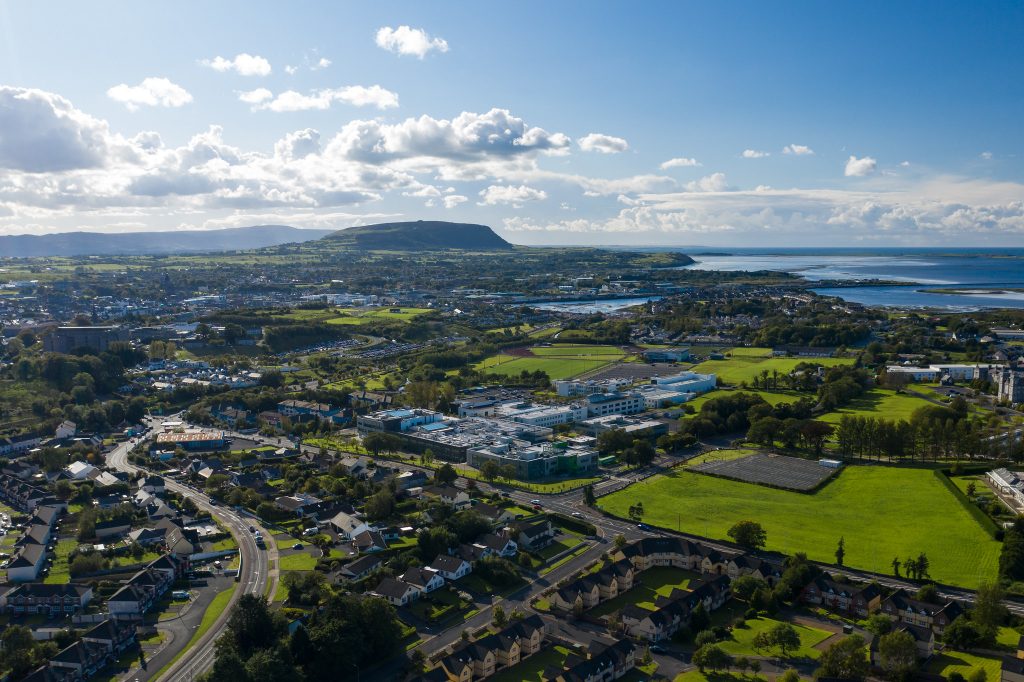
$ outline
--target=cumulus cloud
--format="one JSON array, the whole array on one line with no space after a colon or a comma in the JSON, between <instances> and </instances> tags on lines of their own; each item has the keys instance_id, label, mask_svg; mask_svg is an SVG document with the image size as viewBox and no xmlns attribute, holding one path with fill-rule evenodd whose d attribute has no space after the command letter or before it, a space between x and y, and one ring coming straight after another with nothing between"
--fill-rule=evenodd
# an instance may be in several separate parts
<instances>
[{"instance_id":1,"label":"cumulus cloud","mask_svg":"<svg viewBox=\"0 0 1024 682\"><path fill-rule=\"evenodd\" d=\"M333 89L315 90L306 95L293 90L288 90L280 93L275 97L266 97L263 93L272 94L262 89L254 91L261 98L253 102L255 109L269 110L276 112L288 112L329 109L334 102L341 102L360 107L372 106L382 110L397 107L399 100L398 95L378 85L368 86L350 86Z\"/></svg>"},{"instance_id":2,"label":"cumulus cloud","mask_svg":"<svg viewBox=\"0 0 1024 682\"><path fill-rule=\"evenodd\" d=\"M725 174L720 172L717 172L710 175L703 177L699 180L688 183L686 187L689 192L723 192L729 189Z\"/></svg>"},{"instance_id":3,"label":"cumulus cloud","mask_svg":"<svg viewBox=\"0 0 1024 682\"><path fill-rule=\"evenodd\" d=\"M771 155L769 152L751 149L746 149L741 153L742 158L753 159L763 158Z\"/></svg>"},{"instance_id":4,"label":"cumulus cloud","mask_svg":"<svg viewBox=\"0 0 1024 682\"><path fill-rule=\"evenodd\" d=\"M310 70L319 70L324 69L328 67L332 64L332 61L326 58L322 57L310 66Z\"/></svg>"},{"instance_id":5,"label":"cumulus cloud","mask_svg":"<svg viewBox=\"0 0 1024 682\"><path fill-rule=\"evenodd\" d=\"M270 62L263 57L246 53L241 53L230 59L218 56L212 59L201 60L200 64L219 72L226 72L233 71L244 76L267 76L273 71Z\"/></svg>"},{"instance_id":6,"label":"cumulus cloud","mask_svg":"<svg viewBox=\"0 0 1024 682\"><path fill-rule=\"evenodd\" d=\"M448 195L443 198L443 203L446 209L452 209L463 203L467 202L468 198L462 195L452 194L453 195Z\"/></svg>"},{"instance_id":7,"label":"cumulus cloud","mask_svg":"<svg viewBox=\"0 0 1024 682\"><path fill-rule=\"evenodd\" d=\"M845 166L844 175L848 177L861 177L869 175L873 173L877 170L877 162L874 158L866 156L861 158L851 155L848 159Z\"/></svg>"},{"instance_id":8,"label":"cumulus cloud","mask_svg":"<svg viewBox=\"0 0 1024 682\"><path fill-rule=\"evenodd\" d=\"M808 146L796 144L791 144L783 147L783 153L785 154L801 156L804 155L814 155L815 152Z\"/></svg>"},{"instance_id":9,"label":"cumulus cloud","mask_svg":"<svg viewBox=\"0 0 1024 682\"><path fill-rule=\"evenodd\" d=\"M991 160L993 157L993 153L990 151L984 151L979 155L981 159L987 160Z\"/></svg>"},{"instance_id":10,"label":"cumulus cloud","mask_svg":"<svg viewBox=\"0 0 1024 682\"><path fill-rule=\"evenodd\" d=\"M423 59L430 51L447 52L449 48L448 44L444 39L437 37L432 37L422 29L403 25L394 28L386 26L379 29L376 34L375 39L376 45L381 48L400 55L410 55Z\"/></svg>"},{"instance_id":11,"label":"cumulus cloud","mask_svg":"<svg viewBox=\"0 0 1024 682\"><path fill-rule=\"evenodd\" d=\"M39 90L0 86L0 169L37 173L56 172L102 166L108 154L110 134L106 123L96 119L74 108L68 100L58 95Z\"/></svg>"},{"instance_id":12,"label":"cumulus cloud","mask_svg":"<svg viewBox=\"0 0 1024 682\"><path fill-rule=\"evenodd\" d=\"M163 77L147 77L139 85L131 86L123 83L108 89L106 94L113 100L123 104L132 112L143 106L155 106L175 108L183 106L193 100L193 96L182 87Z\"/></svg>"},{"instance_id":13,"label":"cumulus cloud","mask_svg":"<svg viewBox=\"0 0 1024 682\"><path fill-rule=\"evenodd\" d=\"M591 133L578 140L578 144L583 151L600 153L605 154L612 154L624 152L628 149L628 144L626 140L622 138L596 133Z\"/></svg>"},{"instance_id":14,"label":"cumulus cloud","mask_svg":"<svg viewBox=\"0 0 1024 682\"><path fill-rule=\"evenodd\" d=\"M697 167L703 165L694 158L680 157L675 158L672 158L660 164L660 168L663 170L667 170L672 168L687 167Z\"/></svg>"},{"instance_id":15,"label":"cumulus cloud","mask_svg":"<svg viewBox=\"0 0 1024 682\"><path fill-rule=\"evenodd\" d=\"M238 94L239 100L245 103L252 104L259 104L273 98L273 94L268 88L258 88L253 90L240 92Z\"/></svg>"},{"instance_id":16,"label":"cumulus cloud","mask_svg":"<svg viewBox=\"0 0 1024 682\"><path fill-rule=\"evenodd\" d=\"M290 133L276 143L274 147L276 157L286 160L292 160L301 159L320 152L320 134L317 130L310 128Z\"/></svg>"},{"instance_id":17,"label":"cumulus cloud","mask_svg":"<svg viewBox=\"0 0 1024 682\"><path fill-rule=\"evenodd\" d=\"M478 205L504 205L521 206L524 202L545 200L548 196L545 191L523 185L519 186L506 186L492 185L479 192L481 199Z\"/></svg>"}]
</instances>

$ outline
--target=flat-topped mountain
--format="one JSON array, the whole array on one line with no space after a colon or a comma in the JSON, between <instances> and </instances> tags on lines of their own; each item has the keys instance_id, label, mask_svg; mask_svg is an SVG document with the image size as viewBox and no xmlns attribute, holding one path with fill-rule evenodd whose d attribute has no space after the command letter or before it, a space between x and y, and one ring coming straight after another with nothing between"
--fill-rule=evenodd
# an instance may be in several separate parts
<instances>
[{"instance_id":1,"label":"flat-topped mountain","mask_svg":"<svg viewBox=\"0 0 1024 682\"><path fill-rule=\"evenodd\" d=\"M0 257L107 256L194 253L255 249L291 243L298 243L319 239L333 231L320 229L303 229L281 225L263 225L246 227L198 231L139 232L125 233L70 232L42 235L22 235L0 236Z\"/></svg>"},{"instance_id":2,"label":"flat-topped mountain","mask_svg":"<svg viewBox=\"0 0 1024 682\"><path fill-rule=\"evenodd\" d=\"M441 221L414 221L385 223L347 228L333 233L324 238L359 250L423 251L457 249L469 251L489 251L514 249L513 245L506 241L486 225Z\"/></svg>"}]
</instances>

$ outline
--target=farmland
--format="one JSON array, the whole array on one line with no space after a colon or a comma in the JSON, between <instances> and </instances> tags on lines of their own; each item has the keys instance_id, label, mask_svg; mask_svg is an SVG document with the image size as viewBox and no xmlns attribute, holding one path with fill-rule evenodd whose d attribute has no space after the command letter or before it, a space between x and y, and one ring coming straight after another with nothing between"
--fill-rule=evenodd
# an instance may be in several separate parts
<instances>
[{"instance_id":1,"label":"farmland","mask_svg":"<svg viewBox=\"0 0 1024 682\"><path fill-rule=\"evenodd\" d=\"M728 528L740 520L757 520L767 531L767 548L785 553L806 552L812 559L831 562L839 537L845 540L847 566L891 574L893 557L905 558L925 552L931 560L931 576L937 580L970 588L995 577L1000 547L970 515L931 470L870 466L849 466L830 484L811 495L700 475L683 470L656 477L600 499L601 508L625 518L631 504L643 502L647 523L708 537L725 539Z\"/></svg>"}]
</instances>

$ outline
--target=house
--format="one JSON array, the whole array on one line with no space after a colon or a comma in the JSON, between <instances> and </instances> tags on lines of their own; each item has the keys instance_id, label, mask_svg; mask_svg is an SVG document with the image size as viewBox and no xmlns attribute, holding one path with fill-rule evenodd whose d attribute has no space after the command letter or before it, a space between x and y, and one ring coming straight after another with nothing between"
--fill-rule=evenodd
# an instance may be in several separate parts
<instances>
[{"instance_id":1,"label":"house","mask_svg":"<svg viewBox=\"0 0 1024 682\"><path fill-rule=\"evenodd\" d=\"M147 475L139 478L136 482L136 490L143 491L158 496L164 494L165 490L165 482L163 477L155 475Z\"/></svg>"},{"instance_id":2,"label":"house","mask_svg":"<svg viewBox=\"0 0 1024 682\"><path fill-rule=\"evenodd\" d=\"M509 536L503 533L499 534L490 533L483 536L477 544L481 545L492 554L507 558L515 557L519 550L516 542Z\"/></svg>"},{"instance_id":3,"label":"house","mask_svg":"<svg viewBox=\"0 0 1024 682\"><path fill-rule=\"evenodd\" d=\"M689 621L689 611L685 604L680 602L668 608L659 608L652 611L630 604L623 608L620 615L620 619L624 632L631 637L652 642L657 642L670 637Z\"/></svg>"},{"instance_id":4,"label":"house","mask_svg":"<svg viewBox=\"0 0 1024 682\"><path fill-rule=\"evenodd\" d=\"M425 471L417 470L410 470L399 473L395 478L396 484L399 490L407 491L415 488L424 486L429 480L428 476Z\"/></svg>"},{"instance_id":5,"label":"house","mask_svg":"<svg viewBox=\"0 0 1024 682\"><path fill-rule=\"evenodd\" d=\"M1001 670L1001 682L1024 682L1024 635L1018 641L1015 654L1010 656L1003 656Z\"/></svg>"},{"instance_id":6,"label":"house","mask_svg":"<svg viewBox=\"0 0 1024 682\"><path fill-rule=\"evenodd\" d=\"M15 546L21 546L29 544L34 544L46 547L50 542L52 535L52 529L48 526L44 524L34 524L29 526L25 533L15 542Z\"/></svg>"},{"instance_id":7,"label":"house","mask_svg":"<svg viewBox=\"0 0 1024 682\"><path fill-rule=\"evenodd\" d=\"M357 478L364 478L368 473L370 460L364 457L343 457L338 463L345 475Z\"/></svg>"},{"instance_id":8,"label":"house","mask_svg":"<svg viewBox=\"0 0 1024 682\"><path fill-rule=\"evenodd\" d=\"M423 494L429 498L437 500L457 510L460 510L471 506L471 499L467 491L451 486L433 486L424 489Z\"/></svg>"},{"instance_id":9,"label":"house","mask_svg":"<svg viewBox=\"0 0 1024 682\"><path fill-rule=\"evenodd\" d=\"M608 566L605 570L609 572L616 580L618 584L618 592L621 593L630 589L634 586L634 581L636 573L632 563L628 560L622 559Z\"/></svg>"},{"instance_id":10,"label":"house","mask_svg":"<svg viewBox=\"0 0 1024 682\"><path fill-rule=\"evenodd\" d=\"M495 653L489 647L495 644L488 642L481 644L477 642L468 642L450 655L468 661L472 668L473 679L488 677L494 673L497 661Z\"/></svg>"},{"instance_id":11,"label":"house","mask_svg":"<svg viewBox=\"0 0 1024 682\"><path fill-rule=\"evenodd\" d=\"M866 617L881 607L881 592L876 584L840 584L822 577L817 577L801 590L801 599L807 603L823 606L831 610L847 612L862 617Z\"/></svg>"},{"instance_id":12,"label":"house","mask_svg":"<svg viewBox=\"0 0 1024 682\"><path fill-rule=\"evenodd\" d=\"M472 658L464 653L458 652L445 657L440 661L438 667L434 670L442 670L446 676L445 679L451 682L471 682L473 678L474 667Z\"/></svg>"},{"instance_id":13,"label":"house","mask_svg":"<svg viewBox=\"0 0 1024 682\"><path fill-rule=\"evenodd\" d=\"M380 568L384 561L382 557L373 554L361 557L343 566L338 572L351 580L360 580Z\"/></svg>"},{"instance_id":14,"label":"house","mask_svg":"<svg viewBox=\"0 0 1024 682\"><path fill-rule=\"evenodd\" d=\"M49 666L52 671L64 676L64 679L75 680L83 680L92 676L107 664L108 657L105 651L100 647L92 646L87 642L80 640L60 651L49 660Z\"/></svg>"},{"instance_id":15,"label":"house","mask_svg":"<svg viewBox=\"0 0 1024 682\"><path fill-rule=\"evenodd\" d=\"M701 570L705 554L708 550L702 545L682 538L670 537L645 537L622 548L621 555L632 562L636 571L643 571L653 566L667 566L697 571Z\"/></svg>"},{"instance_id":16,"label":"house","mask_svg":"<svg viewBox=\"0 0 1024 682\"><path fill-rule=\"evenodd\" d=\"M154 545L161 545L165 542L167 532L165 528L144 528L131 531L128 535L128 539L132 542L136 543L144 547Z\"/></svg>"},{"instance_id":17,"label":"house","mask_svg":"<svg viewBox=\"0 0 1024 682\"><path fill-rule=\"evenodd\" d=\"M340 511L330 519L330 524L338 533L346 539L351 540L362 533L369 531L370 527L366 522L352 514L347 513L343 511Z\"/></svg>"},{"instance_id":18,"label":"house","mask_svg":"<svg viewBox=\"0 0 1024 682\"><path fill-rule=\"evenodd\" d=\"M399 578L403 581L413 585L422 593L429 593L441 588L445 585L445 580L439 573L425 569L416 567L411 567Z\"/></svg>"},{"instance_id":19,"label":"house","mask_svg":"<svg viewBox=\"0 0 1024 682\"><path fill-rule=\"evenodd\" d=\"M388 577L385 577L370 594L385 599L396 607L406 605L417 599L420 595L420 590L414 585Z\"/></svg>"},{"instance_id":20,"label":"house","mask_svg":"<svg viewBox=\"0 0 1024 682\"><path fill-rule=\"evenodd\" d=\"M106 521L96 522L94 536L99 539L114 538L118 538L127 534L131 529L131 523L130 519L113 519Z\"/></svg>"},{"instance_id":21,"label":"house","mask_svg":"<svg viewBox=\"0 0 1024 682\"><path fill-rule=\"evenodd\" d=\"M88 479L90 474L97 469L93 465L80 461L76 461L71 463L64 468L64 474L71 480L83 481Z\"/></svg>"},{"instance_id":22,"label":"house","mask_svg":"<svg viewBox=\"0 0 1024 682\"><path fill-rule=\"evenodd\" d=\"M0 607L6 613L16 616L41 614L51 618L76 613L86 607L92 599L92 588L86 585L28 583L18 585L0 597Z\"/></svg>"},{"instance_id":23,"label":"house","mask_svg":"<svg viewBox=\"0 0 1024 682\"><path fill-rule=\"evenodd\" d=\"M918 659L926 659L934 654L936 641L936 634L929 628L902 623L895 626L892 631L893 633L900 632L909 634L915 642ZM877 666L881 666L881 658L879 654L879 637L874 637L869 647L871 663Z\"/></svg>"},{"instance_id":24,"label":"house","mask_svg":"<svg viewBox=\"0 0 1024 682\"><path fill-rule=\"evenodd\" d=\"M548 546L553 542L556 532L554 527L548 518L541 520L518 524L515 529L517 533L516 539L519 546L529 551L536 551Z\"/></svg>"},{"instance_id":25,"label":"house","mask_svg":"<svg viewBox=\"0 0 1024 682\"><path fill-rule=\"evenodd\" d=\"M82 636L82 641L105 650L107 654L116 658L136 641L136 628L133 624L121 622L107 618L86 631Z\"/></svg>"},{"instance_id":26,"label":"house","mask_svg":"<svg viewBox=\"0 0 1024 682\"><path fill-rule=\"evenodd\" d=\"M929 628L941 637L945 629L955 618L963 613L962 607L956 601L947 601L940 604L932 604L911 598L904 590L897 590L882 602L880 612L898 622L906 624Z\"/></svg>"},{"instance_id":27,"label":"house","mask_svg":"<svg viewBox=\"0 0 1024 682\"><path fill-rule=\"evenodd\" d=\"M634 668L638 652L637 645L629 640L621 640L605 647L596 642L592 645L590 657L585 659L575 654L570 655L565 662L565 671L555 678L555 682L607 682L621 678Z\"/></svg>"},{"instance_id":28,"label":"house","mask_svg":"<svg viewBox=\"0 0 1024 682\"><path fill-rule=\"evenodd\" d=\"M515 622L505 628L501 633L514 633L519 639L521 657L526 657L532 655L541 649L547 632L547 627L540 615L535 614Z\"/></svg>"},{"instance_id":29,"label":"house","mask_svg":"<svg viewBox=\"0 0 1024 682\"><path fill-rule=\"evenodd\" d=\"M485 519L495 526L508 524L514 521L516 516L513 512L508 509L501 508L485 503L479 503L472 507L473 511L479 514Z\"/></svg>"},{"instance_id":30,"label":"house","mask_svg":"<svg viewBox=\"0 0 1024 682\"><path fill-rule=\"evenodd\" d=\"M576 580L555 591L551 598L551 603L554 608L567 612L572 612L591 609L601 601L601 591L599 582L588 576Z\"/></svg>"},{"instance_id":31,"label":"house","mask_svg":"<svg viewBox=\"0 0 1024 682\"><path fill-rule=\"evenodd\" d=\"M55 440L63 440L74 437L77 432L77 427L76 423L68 420L65 420L56 428L54 436Z\"/></svg>"},{"instance_id":32,"label":"house","mask_svg":"<svg viewBox=\"0 0 1024 682\"><path fill-rule=\"evenodd\" d=\"M302 493L294 495L277 497L273 503L279 508L292 513L299 517L303 516L312 508L322 503L322 500L314 496Z\"/></svg>"},{"instance_id":33,"label":"house","mask_svg":"<svg viewBox=\"0 0 1024 682\"><path fill-rule=\"evenodd\" d=\"M38 544L25 544L17 551L9 562L7 568L7 580L12 583L36 581L46 559L46 547Z\"/></svg>"},{"instance_id":34,"label":"house","mask_svg":"<svg viewBox=\"0 0 1024 682\"><path fill-rule=\"evenodd\" d=\"M460 557L445 555L439 555L426 569L430 571L435 571L446 580L453 581L457 580L472 572L472 566L470 562Z\"/></svg>"},{"instance_id":35,"label":"house","mask_svg":"<svg viewBox=\"0 0 1024 682\"><path fill-rule=\"evenodd\" d=\"M377 531L369 530L358 534L352 540L353 547L358 551L364 553L371 553L386 550L388 546L381 533Z\"/></svg>"}]
</instances>

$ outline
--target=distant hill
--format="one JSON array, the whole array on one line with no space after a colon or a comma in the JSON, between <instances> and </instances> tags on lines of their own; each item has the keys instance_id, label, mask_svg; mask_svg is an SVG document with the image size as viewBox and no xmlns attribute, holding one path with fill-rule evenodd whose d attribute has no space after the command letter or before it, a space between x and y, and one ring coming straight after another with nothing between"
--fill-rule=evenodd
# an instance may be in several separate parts
<instances>
[{"instance_id":1,"label":"distant hill","mask_svg":"<svg viewBox=\"0 0 1024 682\"><path fill-rule=\"evenodd\" d=\"M323 238L360 250L421 251L456 249L474 251L509 250L515 248L485 225L439 221L417 221L386 223L353 227L337 231Z\"/></svg>"},{"instance_id":2,"label":"distant hill","mask_svg":"<svg viewBox=\"0 0 1024 682\"><path fill-rule=\"evenodd\" d=\"M72 232L43 235L22 235L0 236L0 256L14 257L141 255L209 252L253 249L316 240L332 233L332 230L316 229L302 229L281 225L256 226L202 231L148 232L118 233Z\"/></svg>"}]
</instances>

